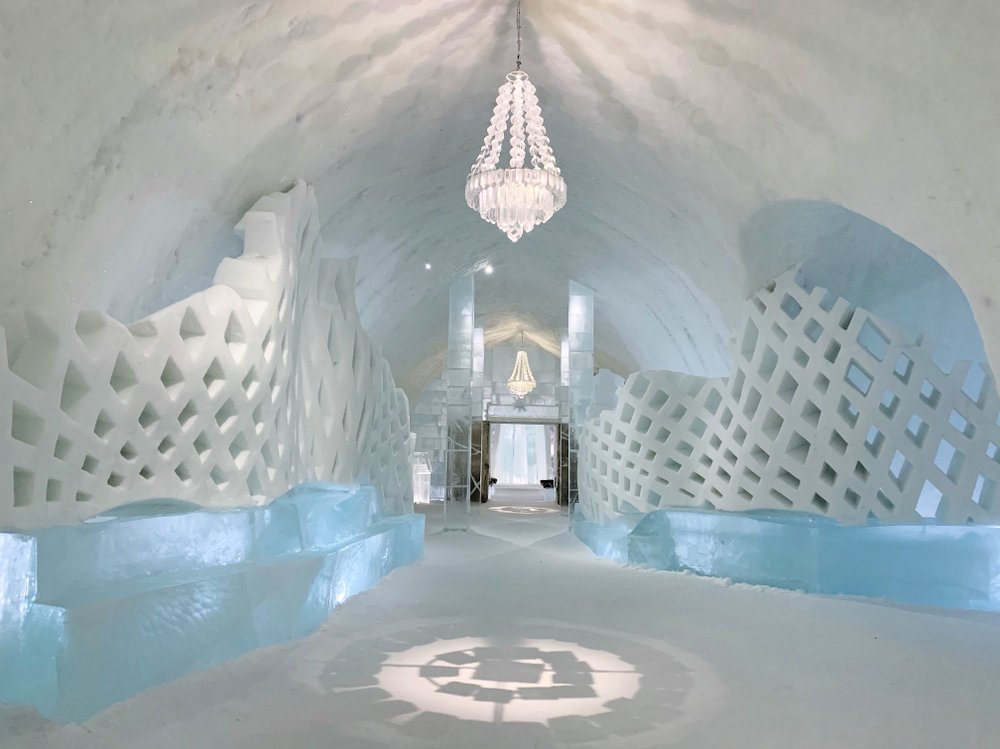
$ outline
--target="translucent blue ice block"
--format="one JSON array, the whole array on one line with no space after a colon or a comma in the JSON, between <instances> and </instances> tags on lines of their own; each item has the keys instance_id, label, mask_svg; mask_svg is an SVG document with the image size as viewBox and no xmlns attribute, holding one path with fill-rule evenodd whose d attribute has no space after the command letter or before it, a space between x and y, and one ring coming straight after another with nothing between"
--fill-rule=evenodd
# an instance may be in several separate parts
<instances>
[{"instance_id":1,"label":"translucent blue ice block","mask_svg":"<svg viewBox=\"0 0 1000 749\"><path fill-rule=\"evenodd\" d=\"M843 526L833 520L813 514L779 510L732 513L685 509L663 509L645 515L625 516L612 524L600 525L579 517L573 522L576 535L597 554L622 564L729 578L735 581L817 593L866 596L913 604L981 610L1000 610L1000 527L976 525L956 526L931 524Z\"/></svg>"},{"instance_id":2,"label":"translucent blue ice block","mask_svg":"<svg viewBox=\"0 0 1000 749\"><path fill-rule=\"evenodd\" d=\"M374 488L313 484L299 487L266 507L216 512L161 505L158 512L131 511L79 525L46 529L33 534L0 534L0 701L34 705L43 715L63 721L82 721L110 704L146 688L270 644L302 636L318 627L338 604L373 585L393 568L416 560L423 551L423 515L384 516Z\"/></svg>"}]
</instances>

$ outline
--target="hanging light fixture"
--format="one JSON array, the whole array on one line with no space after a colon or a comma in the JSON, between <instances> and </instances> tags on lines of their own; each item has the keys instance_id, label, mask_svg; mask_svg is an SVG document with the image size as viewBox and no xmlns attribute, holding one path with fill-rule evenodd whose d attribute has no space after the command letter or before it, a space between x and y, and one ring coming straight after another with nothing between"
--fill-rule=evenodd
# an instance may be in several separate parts
<instances>
[{"instance_id":1,"label":"hanging light fixture","mask_svg":"<svg viewBox=\"0 0 1000 749\"><path fill-rule=\"evenodd\" d=\"M566 203L566 184L562 178L547 136L534 86L521 68L521 2L517 2L517 54L515 71L507 74L506 81L500 88L492 118L480 153L467 179L465 191L467 204L485 220L498 226L513 243L537 225L547 221ZM510 133L509 168L499 168L508 122ZM529 153L531 166L526 168L524 162Z\"/></svg>"},{"instance_id":2,"label":"hanging light fixture","mask_svg":"<svg viewBox=\"0 0 1000 749\"><path fill-rule=\"evenodd\" d=\"M519 399L524 397L535 389L536 385L528 360L527 352L523 347L523 330L521 336L521 342L522 348L517 352L513 371L507 382L508 387Z\"/></svg>"}]
</instances>

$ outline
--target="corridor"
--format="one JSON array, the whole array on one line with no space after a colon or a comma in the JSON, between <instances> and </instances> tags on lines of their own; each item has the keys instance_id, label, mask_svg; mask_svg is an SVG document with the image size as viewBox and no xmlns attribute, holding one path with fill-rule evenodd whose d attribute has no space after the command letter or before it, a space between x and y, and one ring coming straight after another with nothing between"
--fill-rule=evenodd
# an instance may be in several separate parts
<instances>
[{"instance_id":1,"label":"corridor","mask_svg":"<svg viewBox=\"0 0 1000 749\"><path fill-rule=\"evenodd\" d=\"M428 523L425 559L392 573L376 588L350 600L314 634L141 693L78 726L57 726L25 708L0 707L0 724L6 726L4 749L95 749L114 746L202 749L429 748L613 747L619 749L758 747L993 747L1000 723L991 686L1000 667L997 618L966 612L920 610L738 585L686 575L621 568L595 557L566 531L567 519L554 506L501 491L489 504L474 508L471 532L441 532L440 504L424 508Z\"/></svg>"}]
</instances>

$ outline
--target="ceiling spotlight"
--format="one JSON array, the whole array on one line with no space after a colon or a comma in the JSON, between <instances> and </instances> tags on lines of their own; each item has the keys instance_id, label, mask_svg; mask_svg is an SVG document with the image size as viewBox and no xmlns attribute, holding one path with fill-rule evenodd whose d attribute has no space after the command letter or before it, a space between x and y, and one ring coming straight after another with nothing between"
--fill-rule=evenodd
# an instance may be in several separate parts
<instances>
[{"instance_id":1,"label":"ceiling spotlight","mask_svg":"<svg viewBox=\"0 0 1000 749\"><path fill-rule=\"evenodd\" d=\"M424 266L425 270L430 270L433 268L432 267L431 263L427 262L425 262Z\"/></svg>"},{"instance_id":2,"label":"ceiling spotlight","mask_svg":"<svg viewBox=\"0 0 1000 749\"><path fill-rule=\"evenodd\" d=\"M491 264L487 264L484 268L484 272L488 275L492 274L494 270L493 266Z\"/></svg>"}]
</instances>

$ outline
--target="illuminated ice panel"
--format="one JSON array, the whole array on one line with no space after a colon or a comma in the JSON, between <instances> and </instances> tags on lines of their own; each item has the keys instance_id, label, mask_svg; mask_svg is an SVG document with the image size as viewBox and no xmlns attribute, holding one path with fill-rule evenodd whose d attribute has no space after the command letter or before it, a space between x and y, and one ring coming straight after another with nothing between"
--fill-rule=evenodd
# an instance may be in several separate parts
<instances>
[{"instance_id":1,"label":"illuminated ice panel","mask_svg":"<svg viewBox=\"0 0 1000 749\"><path fill-rule=\"evenodd\" d=\"M143 689L267 645L301 636L317 628L338 604L369 587L394 568L413 561L422 554L423 516L383 514L378 493L371 487L346 488L326 483L300 486L268 506L215 512L191 509L168 503L131 507L127 515L27 534L0 534L0 702L34 705L43 715L63 721L79 721Z\"/></svg>"},{"instance_id":2,"label":"illuminated ice panel","mask_svg":"<svg viewBox=\"0 0 1000 749\"><path fill-rule=\"evenodd\" d=\"M1000 610L1000 527L979 525L954 526L933 524L843 526L829 518L792 511L754 511L734 513L685 509L675 509L622 517L606 526L581 518L574 523L575 534L597 554L622 564L665 570L687 571L702 575L728 578L734 581L825 594L859 595L915 604L981 610Z\"/></svg>"}]
</instances>

